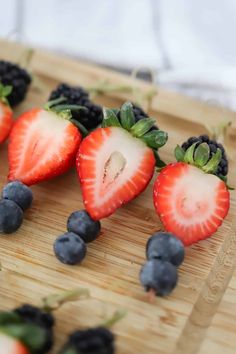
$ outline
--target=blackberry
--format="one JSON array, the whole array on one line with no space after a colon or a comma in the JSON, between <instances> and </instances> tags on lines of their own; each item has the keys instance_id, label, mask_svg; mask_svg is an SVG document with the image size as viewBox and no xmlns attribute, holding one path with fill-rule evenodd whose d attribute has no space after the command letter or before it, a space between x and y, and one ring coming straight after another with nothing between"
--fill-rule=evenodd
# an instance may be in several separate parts
<instances>
[{"instance_id":1,"label":"blackberry","mask_svg":"<svg viewBox=\"0 0 236 354\"><path fill-rule=\"evenodd\" d=\"M202 143L204 142L208 144L210 149L210 159L217 150L218 147L222 152L222 158L220 162L216 172L214 173L219 177L226 177L228 173L228 161L225 150L222 144L218 143L214 140L211 140L208 135L202 135L198 137L190 137L187 141L182 144L182 148L186 151L192 144L197 143L196 147Z\"/></svg>"},{"instance_id":2,"label":"blackberry","mask_svg":"<svg viewBox=\"0 0 236 354\"><path fill-rule=\"evenodd\" d=\"M14 312L18 314L25 323L33 324L38 326L44 330L45 332L45 339L43 347L33 353L38 354L42 354L46 353L52 348L53 344L53 333L54 319L52 315L51 314L41 310L39 308L26 304L14 310Z\"/></svg>"},{"instance_id":3,"label":"blackberry","mask_svg":"<svg viewBox=\"0 0 236 354\"><path fill-rule=\"evenodd\" d=\"M21 68L17 65L7 61L0 60L0 82L4 85L8 85L12 86L12 91L7 98L9 103L12 108L23 101L27 93L30 84L32 80L30 75L29 74L26 70Z\"/></svg>"},{"instance_id":4,"label":"blackberry","mask_svg":"<svg viewBox=\"0 0 236 354\"><path fill-rule=\"evenodd\" d=\"M89 95L82 87L73 87L68 85L64 83L60 83L55 90L50 93L49 101L62 97L66 98L65 104L73 104L80 105L88 109L86 110L72 111L72 118L82 124L87 130L91 130L95 128L102 122L103 116L102 110L101 106L95 104L90 100Z\"/></svg>"},{"instance_id":5,"label":"blackberry","mask_svg":"<svg viewBox=\"0 0 236 354\"><path fill-rule=\"evenodd\" d=\"M139 106L136 105L132 103L133 107L133 111L135 119L135 122L137 122L145 118L149 118L148 114ZM149 129L151 130L149 131L153 130L157 130L158 128L158 126L156 125ZM120 112L118 109L117 116L120 121Z\"/></svg>"},{"instance_id":6,"label":"blackberry","mask_svg":"<svg viewBox=\"0 0 236 354\"><path fill-rule=\"evenodd\" d=\"M70 349L72 353L85 354L114 354L115 352L114 340L114 336L111 331L103 327L99 327L91 329L77 331L70 335L69 339L65 346L60 352L60 354L69 353Z\"/></svg>"}]
</instances>

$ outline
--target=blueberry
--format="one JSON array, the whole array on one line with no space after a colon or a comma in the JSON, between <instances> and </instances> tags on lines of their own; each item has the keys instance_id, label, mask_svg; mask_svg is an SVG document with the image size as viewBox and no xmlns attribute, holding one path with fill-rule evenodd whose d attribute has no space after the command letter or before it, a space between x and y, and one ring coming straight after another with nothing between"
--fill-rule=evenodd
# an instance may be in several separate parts
<instances>
[{"instance_id":1,"label":"blueberry","mask_svg":"<svg viewBox=\"0 0 236 354\"><path fill-rule=\"evenodd\" d=\"M23 211L27 209L31 206L33 199L33 194L30 188L22 183L18 181L8 183L3 189L2 196L3 199L8 199L14 201Z\"/></svg>"},{"instance_id":2,"label":"blueberry","mask_svg":"<svg viewBox=\"0 0 236 354\"><path fill-rule=\"evenodd\" d=\"M4 199L0 201L0 232L9 234L14 232L21 226L23 219L23 212L21 208L14 202L10 200Z\"/></svg>"},{"instance_id":3,"label":"blueberry","mask_svg":"<svg viewBox=\"0 0 236 354\"><path fill-rule=\"evenodd\" d=\"M68 219L67 226L67 228L68 232L72 232L78 234L83 240L86 243L94 241L98 236L100 232L101 226L100 222L98 221L94 221L90 216L85 210L79 210L81 211L76 211L72 213Z\"/></svg>"},{"instance_id":4,"label":"blueberry","mask_svg":"<svg viewBox=\"0 0 236 354\"><path fill-rule=\"evenodd\" d=\"M82 239L76 234L72 232L68 232L64 234L59 236L56 240L54 244L54 251L57 258L63 263L73 265L81 263L84 258L85 258L86 254L86 245Z\"/></svg>"},{"instance_id":5,"label":"blueberry","mask_svg":"<svg viewBox=\"0 0 236 354\"><path fill-rule=\"evenodd\" d=\"M153 258L158 259L163 261L167 261L178 267L183 261L185 252L184 247L182 242L171 233L163 232L156 232L148 241L146 247L146 256L149 260Z\"/></svg>"},{"instance_id":6,"label":"blueberry","mask_svg":"<svg viewBox=\"0 0 236 354\"><path fill-rule=\"evenodd\" d=\"M161 261L156 259L152 259L147 261L141 270L140 275L140 280L146 291L150 291L151 290L155 291L155 295L163 296L168 295L174 289L177 284L177 279L178 279L176 267L169 262Z\"/></svg>"}]
</instances>

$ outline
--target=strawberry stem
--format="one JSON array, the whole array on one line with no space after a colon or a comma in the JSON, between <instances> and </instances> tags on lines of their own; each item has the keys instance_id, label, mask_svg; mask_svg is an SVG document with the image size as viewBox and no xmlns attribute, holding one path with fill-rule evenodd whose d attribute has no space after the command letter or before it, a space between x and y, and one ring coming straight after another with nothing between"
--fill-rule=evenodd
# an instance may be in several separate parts
<instances>
[{"instance_id":1,"label":"strawberry stem","mask_svg":"<svg viewBox=\"0 0 236 354\"><path fill-rule=\"evenodd\" d=\"M86 111L88 110L87 108L80 105L61 104L57 105L56 105L50 108L54 111L59 112L66 110L75 111L82 110Z\"/></svg>"},{"instance_id":2,"label":"strawberry stem","mask_svg":"<svg viewBox=\"0 0 236 354\"><path fill-rule=\"evenodd\" d=\"M62 96L60 97L55 99L47 102L44 106L45 111L46 110L50 110L51 108L52 107L58 104L66 101L66 98Z\"/></svg>"},{"instance_id":3,"label":"strawberry stem","mask_svg":"<svg viewBox=\"0 0 236 354\"><path fill-rule=\"evenodd\" d=\"M122 319L126 316L127 312L126 310L118 310L116 311L115 311L111 318L109 318L102 323L101 326L108 328L112 327L113 325Z\"/></svg>"},{"instance_id":4,"label":"strawberry stem","mask_svg":"<svg viewBox=\"0 0 236 354\"><path fill-rule=\"evenodd\" d=\"M79 288L67 291L66 291L59 293L53 294L49 296L42 299L42 304L41 302L40 308L44 310L44 311L51 312L57 309L62 306L65 302L78 300L81 296L83 298L87 298L91 295L90 294L88 290L84 288Z\"/></svg>"}]
</instances>

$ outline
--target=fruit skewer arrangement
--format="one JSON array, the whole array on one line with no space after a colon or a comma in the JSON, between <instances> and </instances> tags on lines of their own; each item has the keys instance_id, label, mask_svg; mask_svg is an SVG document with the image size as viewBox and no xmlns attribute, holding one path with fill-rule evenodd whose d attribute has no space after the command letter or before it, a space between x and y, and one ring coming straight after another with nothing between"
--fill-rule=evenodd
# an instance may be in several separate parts
<instances>
[{"instance_id":1,"label":"fruit skewer arrangement","mask_svg":"<svg viewBox=\"0 0 236 354\"><path fill-rule=\"evenodd\" d=\"M228 213L229 205L229 194L226 184L228 169L228 163L225 151L222 145L218 144L207 136L193 137L176 148L175 153L177 161L166 166L160 159L158 151L167 142L168 134L157 127L156 120L151 118L139 107L127 101L118 109L102 109L90 101L88 93L82 87L72 87L62 83L50 94L50 100L43 109L36 108L22 115L15 124L10 135L9 148L9 184L5 186L0 204L0 231L8 233L15 231L21 225L23 212L31 205L33 197L31 192L27 186L44 181L62 174L75 164L80 182L85 210L73 212L68 220L67 231L54 242L54 252L59 260L67 264L79 264L85 258L87 243L97 239L101 228L100 220L111 215L121 206L131 201L143 192L153 177L156 165L161 170L155 181L153 195L155 208L167 232L155 235L147 245L147 262L142 269L140 279L145 288L151 290L158 295L167 295L173 290L177 282L177 268L181 262L173 263L172 246L178 249L183 258L183 244L188 245L210 236L217 230ZM11 94L3 89L3 97ZM162 255L157 256L161 251L163 246L164 251ZM6 223L10 216L12 223Z\"/></svg>"}]
</instances>

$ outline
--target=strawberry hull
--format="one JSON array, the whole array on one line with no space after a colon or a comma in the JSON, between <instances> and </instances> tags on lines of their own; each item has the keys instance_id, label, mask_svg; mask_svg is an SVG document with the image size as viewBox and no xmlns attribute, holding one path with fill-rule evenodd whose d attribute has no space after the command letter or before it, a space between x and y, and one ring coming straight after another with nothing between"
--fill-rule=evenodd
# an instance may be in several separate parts
<instances>
[{"instance_id":1,"label":"strawberry hull","mask_svg":"<svg viewBox=\"0 0 236 354\"><path fill-rule=\"evenodd\" d=\"M77 157L77 169L81 185L84 203L86 210L95 221L109 216L114 213L116 209L132 200L144 191L153 176L155 164L155 158L152 150L148 147L140 140L134 137L129 133L123 129L118 127L109 127L105 128L98 128L82 141Z\"/></svg>"},{"instance_id":2,"label":"strawberry hull","mask_svg":"<svg viewBox=\"0 0 236 354\"><path fill-rule=\"evenodd\" d=\"M13 338L2 333L0 333L0 353L3 354L30 354L30 353L25 347L22 343Z\"/></svg>"}]
</instances>

